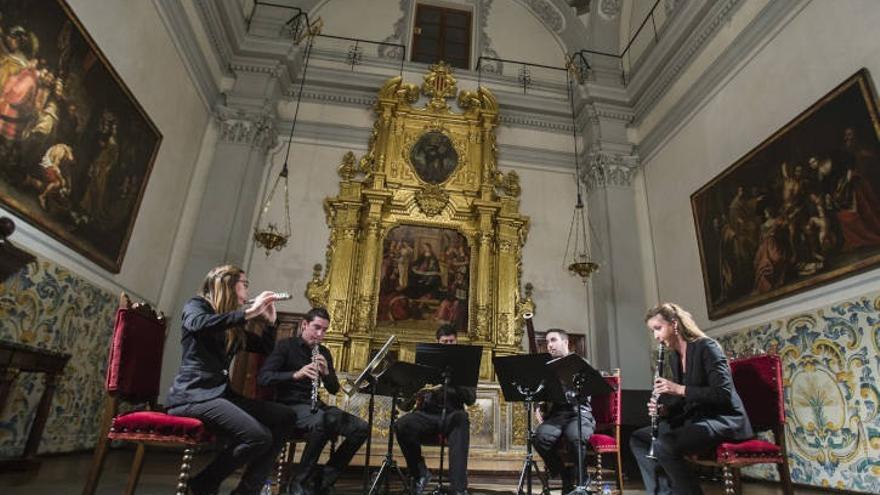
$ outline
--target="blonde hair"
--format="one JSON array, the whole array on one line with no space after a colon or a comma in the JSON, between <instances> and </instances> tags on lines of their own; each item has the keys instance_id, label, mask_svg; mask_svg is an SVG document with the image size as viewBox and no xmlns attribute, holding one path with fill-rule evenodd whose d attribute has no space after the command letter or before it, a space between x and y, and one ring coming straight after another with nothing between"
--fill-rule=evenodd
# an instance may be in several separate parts
<instances>
[{"instance_id":1,"label":"blonde hair","mask_svg":"<svg viewBox=\"0 0 880 495\"><path fill-rule=\"evenodd\" d=\"M662 303L649 309L646 314L645 319L646 322L652 318L659 315L668 323L677 323L677 327L678 331L688 343L707 336L696 324L691 314L680 306L674 303Z\"/></svg>"},{"instance_id":2,"label":"blonde hair","mask_svg":"<svg viewBox=\"0 0 880 495\"><path fill-rule=\"evenodd\" d=\"M240 307L235 286L245 272L240 268L234 265L221 265L209 271L204 280L199 295L210 303L217 314L235 311ZM243 345L246 339L244 326L235 326L226 330L226 348L228 352Z\"/></svg>"}]
</instances>

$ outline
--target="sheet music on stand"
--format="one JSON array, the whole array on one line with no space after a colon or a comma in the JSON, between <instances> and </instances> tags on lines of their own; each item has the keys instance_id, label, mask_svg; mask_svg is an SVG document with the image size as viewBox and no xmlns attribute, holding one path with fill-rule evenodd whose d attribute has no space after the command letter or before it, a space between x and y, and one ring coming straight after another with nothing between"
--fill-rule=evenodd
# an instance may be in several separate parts
<instances>
[{"instance_id":1,"label":"sheet music on stand","mask_svg":"<svg viewBox=\"0 0 880 495\"><path fill-rule=\"evenodd\" d=\"M600 372L591 366L588 361L575 353L574 353L547 361L546 365L553 370L560 387L564 391L574 391L582 397L608 394L615 391L602 376Z\"/></svg>"},{"instance_id":2,"label":"sheet music on stand","mask_svg":"<svg viewBox=\"0 0 880 495\"><path fill-rule=\"evenodd\" d=\"M347 386L343 386L343 390L348 396L352 396L354 393L359 392L368 381L370 376L374 376L380 374L376 370L384 360L393 343L396 339L396 335L391 335L372 359L357 377L355 380L350 382Z\"/></svg>"}]
</instances>

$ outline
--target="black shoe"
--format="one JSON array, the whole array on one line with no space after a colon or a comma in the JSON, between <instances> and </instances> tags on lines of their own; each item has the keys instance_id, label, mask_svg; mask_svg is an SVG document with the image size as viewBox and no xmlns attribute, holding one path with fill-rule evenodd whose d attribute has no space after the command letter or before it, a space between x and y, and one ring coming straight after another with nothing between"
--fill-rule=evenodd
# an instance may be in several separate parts
<instances>
[{"instance_id":1,"label":"black shoe","mask_svg":"<svg viewBox=\"0 0 880 495\"><path fill-rule=\"evenodd\" d=\"M290 495L314 495L313 491L308 484L305 485L296 480L292 480L289 484L289 490L287 493Z\"/></svg>"},{"instance_id":2,"label":"black shoe","mask_svg":"<svg viewBox=\"0 0 880 495\"><path fill-rule=\"evenodd\" d=\"M419 495L423 494L431 480L432 480L432 476L429 470L425 469L423 470L421 475L417 477L413 480L413 485L414 494Z\"/></svg>"}]
</instances>

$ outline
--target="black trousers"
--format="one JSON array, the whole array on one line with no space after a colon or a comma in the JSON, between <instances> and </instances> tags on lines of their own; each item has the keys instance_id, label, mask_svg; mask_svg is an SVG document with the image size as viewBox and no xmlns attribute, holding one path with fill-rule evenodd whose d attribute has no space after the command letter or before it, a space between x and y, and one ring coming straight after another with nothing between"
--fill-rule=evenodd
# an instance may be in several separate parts
<instances>
[{"instance_id":1,"label":"black trousers","mask_svg":"<svg viewBox=\"0 0 880 495\"><path fill-rule=\"evenodd\" d=\"M721 441L705 423L699 421L688 423L673 429L663 420L660 424L658 436L654 444L654 453L658 460L647 459L646 455L649 450L651 442L651 427L646 427L635 431L630 438L630 446L644 481L647 494L677 495L702 494L698 476L690 468L684 456L703 452L714 449Z\"/></svg>"},{"instance_id":2,"label":"black trousers","mask_svg":"<svg viewBox=\"0 0 880 495\"><path fill-rule=\"evenodd\" d=\"M454 492L460 492L467 489L467 465L469 446L469 418L467 412L463 410L456 410L448 411L444 423L441 427L441 414L417 410L402 416L395 424L398 443L405 457L410 474L414 476L424 474L419 471L425 469L421 447L422 443L436 443L438 434L443 433L447 441L450 489Z\"/></svg>"},{"instance_id":3,"label":"black trousers","mask_svg":"<svg viewBox=\"0 0 880 495\"><path fill-rule=\"evenodd\" d=\"M289 436L293 433L296 416L293 410L286 406L272 402L249 399L227 391L223 396L206 401L173 407L167 412L172 415L192 417L202 420L210 429L229 441L224 450L219 453L215 459L190 481L191 489L196 493L216 494L221 483L239 467L247 465L238 486L233 493L244 495L258 494L263 484L271 473L278 454Z\"/></svg>"},{"instance_id":4,"label":"black trousers","mask_svg":"<svg viewBox=\"0 0 880 495\"><path fill-rule=\"evenodd\" d=\"M336 435L341 435L345 438L328 460L321 477L323 486L331 486L348 465L353 457L367 438L369 431L367 422L356 416L335 407L322 404L316 413L311 413L311 404L289 404L296 415L296 429L309 431L308 438L299 463L292 479L301 483L313 474L320 455L329 440Z\"/></svg>"},{"instance_id":5,"label":"black trousers","mask_svg":"<svg viewBox=\"0 0 880 495\"><path fill-rule=\"evenodd\" d=\"M563 409L552 412L535 430L534 443L534 448L541 456L549 472L554 475L560 475L564 485L569 486L576 482L576 474L565 470L557 445L561 438L564 437L570 457L570 461L576 466L578 465L578 440L582 442L584 450L586 446L586 442L592 435L595 429L595 421L591 414L587 412L581 415L581 437L578 436L578 414L572 409Z\"/></svg>"}]
</instances>

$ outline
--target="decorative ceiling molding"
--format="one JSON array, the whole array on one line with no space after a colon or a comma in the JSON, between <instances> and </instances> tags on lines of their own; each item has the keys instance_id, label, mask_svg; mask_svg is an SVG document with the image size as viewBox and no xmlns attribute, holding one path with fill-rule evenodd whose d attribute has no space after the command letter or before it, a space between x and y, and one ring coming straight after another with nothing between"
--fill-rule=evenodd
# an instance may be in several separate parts
<instances>
[{"instance_id":1,"label":"decorative ceiling molding","mask_svg":"<svg viewBox=\"0 0 880 495\"><path fill-rule=\"evenodd\" d=\"M622 7L622 0L601 0L599 3L598 12L601 17L606 20L612 20L616 18L620 14Z\"/></svg>"},{"instance_id":2,"label":"decorative ceiling molding","mask_svg":"<svg viewBox=\"0 0 880 495\"><path fill-rule=\"evenodd\" d=\"M708 6L708 11L703 15L691 20L698 20L698 25L683 39L676 40L678 45L667 47L657 46L667 50L655 50L652 67L647 64L639 68L639 72L633 75L631 87L635 96L634 107L634 126L650 112L697 57L706 45L736 10L743 4L746 0L725 0L711 1L703 0L703 7ZM662 38L672 41L672 37ZM685 27L680 23L679 28Z\"/></svg>"},{"instance_id":3,"label":"decorative ceiling molding","mask_svg":"<svg viewBox=\"0 0 880 495\"><path fill-rule=\"evenodd\" d=\"M662 144L687 122L694 112L707 102L711 96L723 87L723 83L748 58L756 54L756 48L772 37L786 24L787 20L795 16L808 4L810 0L794 0L787 2L770 2L757 14L752 22L740 32L724 51L700 76L683 97L679 100L665 113L664 118L641 139L637 146L640 157L647 163Z\"/></svg>"},{"instance_id":4,"label":"decorative ceiling molding","mask_svg":"<svg viewBox=\"0 0 880 495\"><path fill-rule=\"evenodd\" d=\"M412 17L411 12L413 8L413 0L399 0L400 17L393 23L393 33L381 41L388 43L396 43L406 45L407 35L411 30L409 26L409 21ZM403 55L400 47L395 46L379 45L378 52L379 57L384 58L399 60Z\"/></svg>"},{"instance_id":5,"label":"decorative ceiling molding","mask_svg":"<svg viewBox=\"0 0 880 495\"><path fill-rule=\"evenodd\" d=\"M558 34L562 33L565 29L566 23L564 16L556 7L546 0L521 0L544 25L546 27Z\"/></svg>"},{"instance_id":6,"label":"decorative ceiling molding","mask_svg":"<svg viewBox=\"0 0 880 495\"><path fill-rule=\"evenodd\" d=\"M477 34L478 38L478 55L493 58L500 58L498 53L491 47L492 41L487 32L488 20L491 10L493 0L478 0L476 7L476 13L480 28ZM499 74L503 74L503 63L499 60L490 60L480 64L480 70L485 72Z\"/></svg>"}]
</instances>

